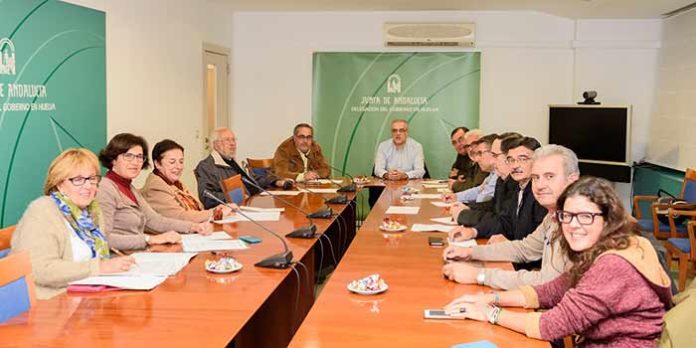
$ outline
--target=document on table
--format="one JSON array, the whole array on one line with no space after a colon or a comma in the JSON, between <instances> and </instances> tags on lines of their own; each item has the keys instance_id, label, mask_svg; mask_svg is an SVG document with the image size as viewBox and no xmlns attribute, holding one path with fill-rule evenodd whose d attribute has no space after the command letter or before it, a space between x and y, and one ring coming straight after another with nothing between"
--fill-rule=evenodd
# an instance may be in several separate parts
<instances>
[{"instance_id":1,"label":"document on table","mask_svg":"<svg viewBox=\"0 0 696 348\"><path fill-rule=\"evenodd\" d=\"M243 214L247 216L251 219L255 221L280 221L280 212L277 211L263 212L244 212ZM214 223L218 224L233 223L250 220L240 214L235 214L225 218L221 220L215 220Z\"/></svg>"},{"instance_id":2,"label":"document on table","mask_svg":"<svg viewBox=\"0 0 696 348\"><path fill-rule=\"evenodd\" d=\"M397 214L410 215L414 215L418 214L419 210L420 207L406 206L390 206L385 213L386 214Z\"/></svg>"},{"instance_id":3,"label":"document on table","mask_svg":"<svg viewBox=\"0 0 696 348\"><path fill-rule=\"evenodd\" d=\"M111 274L104 274L101 276L171 276L176 274L183 269L196 254L187 252L182 253L150 252L138 252L130 255L135 259L135 264L129 271Z\"/></svg>"},{"instance_id":4,"label":"document on table","mask_svg":"<svg viewBox=\"0 0 696 348\"><path fill-rule=\"evenodd\" d=\"M415 199L440 199L442 195L440 194L412 194L411 196Z\"/></svg>"},{"instance_id":5,"label":"document on table","mask_svg":"<svg viewBox=\"0 0 696 348\"><path fill-rule=\"evenodd\" d=\"M302 192L298 191L285 191L279 190L277 191L267 191L271 193L270 194L270 195L279 196L295 196L300 194ZM265 196L269 195L269 193L265 192L261 192L260 194L261 196Z\"/></svg>"},{"instance_id":6,"label":"document on table","mask_svg":"<svg viewBox=\"0 0 696 348\"><path fill-rule=\"evenodd\" d=\"M446 180L436 180L432 179L434 180L425 180L421 181L421 184L426 185L437 185L448 184L448 181Z\"/></svg>"},{"instance_id":7,"label":"document on table","mask_svg":"<svg viewBox=\"0 0 696 348\"><path fill-rule=\"evenodd\" d=\"M434 205L434 206L444 208L450 207L454 204L452 203L445 202L439 201L435 201L430 203Z\"/></svg>"},{"instance_id":8,"label":"document on table","mask_svg":"<svg viewBox=\"0 0 696 348\"><path fill-rule=\"evenodd\" d=\"M324 194L337 193L338 188L313 188L309 189L299 189L303 192L314 193L320 193Z\"/></svg>"},{"instance_id":9,"label":"document on table","mask_svg":"<svg viewBox=\"0 0 696 348\"><path fill-rule=\"evenodd\" d=\"M233 238L227 233L222 231L218 231L206 236L199 234L181 234L182 241L187 241L198 240L202 241L207 240L232 240Z\"/></svg>"},{"instance_id":10,"label":"document on table","mask_svg":"<svg viewBox=\"0 0 696 348\"><path fill-rule=\"evenodd\" d=\"M444 184L423 184L423 187L426 188L435 188L433 189L442 188L447 188L449 187L447 183L442 183Z\"/></svg>"},{"instance_id":11,"label":"document on table","mask_svg":"<svg viewBox=\"0 0 696 348\"><path fill-rule=\"evenodd\" d=\"M437 218L432 218L429 220L442 224L451 225L453 226L458 224L450 217L439 217Z\"/></svg>"},{"instance_id":12,"label":"document on table","mask_svg":"<svg viewBox=\"0 0 696 348\"><path fill-rule=\"evenodd\" d=\"M454 241L448 240L448 244L452 246L461 247L472 247L477 245L476 240L472 239L471 240L461 241Z\"/></svg>"},{"instance_id":13,"label":"document on table","mask_svg":"<svg viewBox=\"0 0 696 348\"><path fill-rule=\"evenodd\" d=\"M286 208L263 208L259 207L243 206L239 206L240 210L244 211L255 212L284 212Z\"/></svg>"},{"instance_id":14,"label":"document on table","mask_svg":"<svg viewBox=\"0 0 696 348\"><path fill-rule=\"evenodd\" d=\"M91 277L68 283L71 285L88 285L95 286L102 285L131 290L150 290L159 285L167 279L167 276L149 275L131 276L133 275L103 275Z\"/></svg>"},{"instance_id":15,"label":"document on table","mask_svg":"<svg viewBox=\"0 0 696 348\"><path fill-rule=\"evenodd\" d=\"M248 249L247 244L240 240L236 239L222 240L196 239L182 240L183 248L185 252L200 252L222 250L241 250Z\"/></svg>"},{"instance_id":16,"label":"document on table","mask_svg":"<svg viewBox=\"0 0 696 348\"><path fill-rule=\"evenodd\" d=\"M334 183L335 184L339 184L343 182L343 180L341 179L317 179L315 180L310 180L305 182L308 184L330 184Z\"/></svg>"},{"instance_id":17,"label":"document on table","mask_svg":"<svg viewBox=\"0 0 696 348\"><path fill-rule=\"evenodd\" d=\"M413 224L411 228L411 231L416 232L440 232L447 233L456 226L437 224Z\"/></svg>"}]
</instances>

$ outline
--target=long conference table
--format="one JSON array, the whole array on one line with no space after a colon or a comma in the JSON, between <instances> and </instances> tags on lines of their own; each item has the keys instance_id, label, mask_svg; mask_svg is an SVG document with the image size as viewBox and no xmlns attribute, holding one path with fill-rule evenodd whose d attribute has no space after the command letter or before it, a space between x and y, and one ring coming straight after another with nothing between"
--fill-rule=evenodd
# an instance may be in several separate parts
<instances>
[{"instance_id":1,"label":"long conference table","mask_svg":"<svg viewBox=\"0 0 696 348\"><path fill-rule=\"evenodd\" d=\"M254 267L255 262L284 250L281 242L249 221L216 226L232 236L255 235L264 241L245 250L224 252L245 265L239 272L228 274L212 274L204 270L204 261L220 257L209 252L198 254L182 271L151 291L115 291L91 294L64 294L46 301L40 301L26 313L0 325L0 347L130 347L153 346L188 347L266 347L423 346L446 347L459 343L487 340L501 347L548 347L548 343L532 339L502 327L468 320L424 320L423 309L440 307L461 294L488 290L477 285L458 285L442 278L442 249L428 247L428 236L445 236L438 232L420 233L413 232L385 233L378 228L390 205L420 206L418 215L390 216L405 224L432 223L429 218L446 215L444 209L435 207L426 199L400 200L402 186L409 185L429 193L417 181L386 183L374 179L370 185L385 186L384 191L356 234L356 195L348 193L349 204L331 205L335 215L330 219L314 219L320 239L286 239L298 265L293 269L269 269ZM278 222L261 222L264 226L283 235L308 223L304 214L287 204L266 196L254 196L246 204L261 207L284 207L285 211ZM345 288L348 282L378 272L390 287L385 293L368 297L351 293ZM283 198L309 212L326 207L324 200L336 194L301 193ZM317 298L315 292L317 280L335 268ZM485 263L490 267L512 268L508 263ZM160 247L158 251L181 251L181 246Z\"/></svg>"}]
</instances>

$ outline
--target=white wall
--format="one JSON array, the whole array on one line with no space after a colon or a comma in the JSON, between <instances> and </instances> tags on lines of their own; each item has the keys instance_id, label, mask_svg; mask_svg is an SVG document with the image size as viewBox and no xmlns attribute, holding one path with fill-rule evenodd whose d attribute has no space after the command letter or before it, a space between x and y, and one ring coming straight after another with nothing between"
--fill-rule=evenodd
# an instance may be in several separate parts
<instances>
[{"instance_id":1,"label":"white wall","mask_svg":"<svg viewBox=\"0 0 696 348\"><path fill-rule=\"evenodd\" d=\"M117 1L99 0L69 0L68 2L106 12L107 94L107 133L109 137L121 132L131 132L145 137L151 146L165 138L170 138L180 143L186 150L187 167L183 180L189 188L195 189L192 169L200 159L200 154L203 150L202 143L198 136L202 128L202 45L204 41L220 45L231 45L232 40L231 15L225 8L213 1L161 0L121 0ZM147 176L144 172L135 183L139 187Z\"/></svg>"},{"instance_id":2,"label":"white wall","mask_svg":"<svg viewBox=\"0 0 696 348\"><path fill-rule=\"evenodd\" d=\"M696 129L696 58L696 11L692 11L664 20L663 45L660 55L656 93L656 109L652 119L653 132L651 133L649 155L650 161L678 169L692 168L696 167L696 137L694 133Z\"/></svg>"},{"instance_id":3,"label":"white wall","mask_svg":"<svg viewBox=\"0 0 696 348\"><path fill-rule=\"evenodd\" d=\"M485 131L503 131L514 130L536 137L544 143L548 139L548 104L576 103L584 90L597 90L603 104L634 104L633 159L641 159L645 154L661 25L660 20L574 20L533 12L240 12L234 14L232 83L233 87L233 121L240 143L240 157L270 157L280 140L290 135L292 126L297 123L311 121L312 53L318 51L385 51L382 40L382 24L388 21L469 21L477 24L477 48L482 54L480 125ZM263 125L263 137L258 137L259 127L258 120L273 120L273 125Z\"/></svg>"}]
</instances>

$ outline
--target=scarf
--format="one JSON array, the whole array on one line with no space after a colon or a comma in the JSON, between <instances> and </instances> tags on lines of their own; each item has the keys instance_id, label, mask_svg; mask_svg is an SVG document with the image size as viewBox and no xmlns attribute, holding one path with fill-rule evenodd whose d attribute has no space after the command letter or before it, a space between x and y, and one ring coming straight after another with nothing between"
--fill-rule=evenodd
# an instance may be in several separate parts
<instances>
[{"instance_id":1,"label":"scarf","mask_svg":"<svg viewBox=\"0 0 696 348\"><path fill-rule=\"evenodd\" d=\"M167 184L175 187L175 198L185 210L196 210L200 211L202 208L196 199L184 187L180 181L172 182L168 179L158 170L154 168L153 174L159 177Z\"/></svg>"},{"instance_id":2,"label":"scarf","mask_svg":"<svg viewBox=\"0 0 696 348\"><path fill-rule=\"evenodd\" d=\"M83 241L90 247L92 254L92 258L98 257L102 259L109 257L109 248L104 235L94 221L99 218L101 212L96 200L93 200L86 209L81 209L74 204L70 199L59 192L55 191L50 194L57 206L79 238Z\"/></svg>"}]
</instances>

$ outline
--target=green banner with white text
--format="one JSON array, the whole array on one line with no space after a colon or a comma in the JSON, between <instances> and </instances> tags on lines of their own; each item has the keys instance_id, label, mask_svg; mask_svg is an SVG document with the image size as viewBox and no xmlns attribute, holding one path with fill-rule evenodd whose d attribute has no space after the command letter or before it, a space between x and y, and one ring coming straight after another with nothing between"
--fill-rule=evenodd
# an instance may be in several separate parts
<instances>
[{"instance_id":1,"label":"green banner with white text","mask_svg":"<svg viewBox=\"0 0 696 348\"><path fill-rule=\"evenodd\" d=\"M339 169L333 173L338 176L344 171L352 175L371 175L375 152L379 143L391 137L391 120L404 119L409 122L409 136L423 145L426 165L432 177L445 178L456 156L450 141L450 133L456 126L479 127L480 52L420 52L415 53L315 53L313 59L313 123L315 127L315 138L320 144L331 165Z\"/></svg>"},{"instance_id":2,"label":"green banner with white text","mask_svg":"<svg viewBox=\"0 0 696 348\"><path fill-rule=\"evenodd\" d=\"M0 5L0 226L16 224L29 202L41 195L48 166L55 157L65 149L73 147L86 147L96 152L104 146L106 138L106 95L105 16L102 12L53 0L1 0Z\"/></svg>"}]
</instances>

